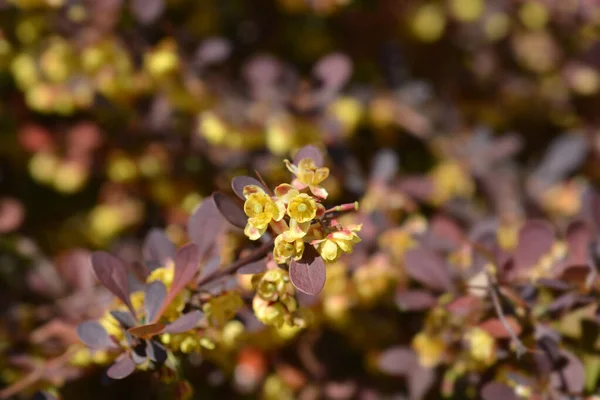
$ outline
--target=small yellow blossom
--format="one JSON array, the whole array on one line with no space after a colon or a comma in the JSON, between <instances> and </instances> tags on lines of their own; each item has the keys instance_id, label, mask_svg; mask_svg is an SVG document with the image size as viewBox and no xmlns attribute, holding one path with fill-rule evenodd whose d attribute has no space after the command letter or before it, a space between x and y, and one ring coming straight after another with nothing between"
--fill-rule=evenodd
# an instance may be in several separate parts
<instances>
[{"instance_id":1,"label":"small yellow blossom","mask_svg":"<svg viewBox=\"0 0 600 400\"><path fill-rule=\"evenodd\" d=\"M302 190L308 187L313 195L322 199L327 198L328 192L320 185L329 175L329 169L325 167L318 168L313 160L309 158L304 158L296 165L292 164L287 160L285 160L286 166L297 178L291 184L299 190Z\"/></svg>"},{"instance_id":2,"label":"small yellow blossom","mask_svg":"<svg viewBox=\"0 0 600 400\"><path fill-rule=\"evenodd\" d=\"M283 264L289 261L290 259L299 260L302 256L304 249L304 242L300 239L296 239L291 241L287 241L285 235L282 234L277 236L274 243L274 247L273 254L275 261L279 264Z\"/></svg>"},{"instance_id":3,"label":"small yellow blossom","mask_svg":"<svg viewBox=\"0 0 600 400\"><path fill-rule=\"evenodd\" d=\"M470 329L465 335L464 337L469 347L469 354L475 361L489 366L495 359L495 342L493 337L483 329L475 327Z\"/></svg>"},{"instance_id":4,"label":"small yellow blossom","mask_svg":"<svg viewBox=\"0 0 600 400\"><path fill-rule=\"evenodd\" d=\"M413 339L412 346L418 355L419 361L420 364L425 367L435 367L440 363L446 350L446 346L444 342L441 338L422 332L419 332Z\"/></svg>"},{"instance_id":5,"label":"small yellow blossom","mask_svg":"<svg viewBox=\"0 0 600 400\"><path fill-rule=\"evenodd\" d=\"M321 256L326 261L331 262L337 260L344 252L351 253L353 249L353 245L361 241L356 232L360 231L362 225L354 225L329 234L323 239L318 239L311 242L311 244L315 245Z\"/></svg>"},{"instance_id":6,"label":"small yellow blossom","mask_svg":"<svg viewBox=\"0 0 600 400\"><path fill-rule=\"evenodd\" d=\"M264 190L257 186L249 185L244 188L244 195L246 198L244 205L244 211L249 218L244 233L252 240L257 240L266 230L270 221L279 221L283 218L285 211L285 206L282 201L278 200L274 201Z\"/></svg>"},{"instance_id":7,"label":"small yellow blossom","mask_svg":"<svg viewBox=\"0 0 600 400\"><path fill-rule=\"evenodd\" d=\"M203 310L209 323L214 326L221 326L233 318L235 315L243 305L243 301L238 292L231 291L212 298L208 302L203 305Z\"/></svg>"},{"instance_id":8,"label":"small yellow blossom","mask_svg":"<svg viewBox=\"0 0 600 400\"><path fill-rule=\"evenodd\" d=\"M317 212L317 208L315 200L310 196L306 194L299 194L292 199L288 205L287 212L288 215L299 223L303 223L308 222L315 218Z\"/></svg>"}]
</instances>

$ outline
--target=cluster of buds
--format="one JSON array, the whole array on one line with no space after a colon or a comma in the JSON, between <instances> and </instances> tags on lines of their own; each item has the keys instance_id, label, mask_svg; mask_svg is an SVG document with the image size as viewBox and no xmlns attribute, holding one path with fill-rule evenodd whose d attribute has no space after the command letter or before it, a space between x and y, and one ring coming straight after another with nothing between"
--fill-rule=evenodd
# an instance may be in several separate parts
<instances>
[{"instance_id":1,"label":"cluster of buds","mask_svg":"<svg viewBox=\"0 0 600 400\"><path fill-rule=\"evenodd\" d=\"M322 157L318 150L310 145L301 150L296 157L298 161L294 163L284 160L288 169L295 177L290 184L284 183L276 187L272 196L265 188L254 184L247 185L243 188L244 204L244 212L249 217L244 232L252 240L260 239L269 226L277 235L274 241L273 258L279 264L286 264L293 260L301 260L307 245L313 246L325 261L332 262L336 260L344 253L351 253L354 245L361 241L357 234L361 225L343 227L336 218L329 218L330 213L354 210L358 209L358 202L346 204L327 209L320 203L329 195L321 184L329 175L329 169L322 166Z\"/></svg>"},{"instance_id":2,"label":"cluster of buds","mask_svg":"<svg viewBox=\"0 0 600 400\"><path fill-rule=\"evenodd\" d=\"M294 296L295 292L293 285L291 283L287 272L281 269L277 268L253 276L252 281L253 286L256 292L252 305L257 319L267 325L272 325L280 329L284 324L295 325L294 313L298 310L298 306Z\"/></svg>"}]
</instances>

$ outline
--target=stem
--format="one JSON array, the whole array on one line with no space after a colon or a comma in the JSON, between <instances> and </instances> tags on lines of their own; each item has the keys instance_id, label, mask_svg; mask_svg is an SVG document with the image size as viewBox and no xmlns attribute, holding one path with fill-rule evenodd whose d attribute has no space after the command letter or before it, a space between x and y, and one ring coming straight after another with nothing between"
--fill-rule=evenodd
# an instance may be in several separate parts
<instances>
[{"instance_id":1,"label":"stem","mask_svg":"<svg viewBox=\"0 0 600 400\"><path fill-rule=\"evenodd\" d=\"M355 203L348 203L336 206L329 209L325 211L325 215L326 214L334 212L342 212L353 211L357 211L359 206L357 201L353 202Z\"/></svg>"}]
</instances>

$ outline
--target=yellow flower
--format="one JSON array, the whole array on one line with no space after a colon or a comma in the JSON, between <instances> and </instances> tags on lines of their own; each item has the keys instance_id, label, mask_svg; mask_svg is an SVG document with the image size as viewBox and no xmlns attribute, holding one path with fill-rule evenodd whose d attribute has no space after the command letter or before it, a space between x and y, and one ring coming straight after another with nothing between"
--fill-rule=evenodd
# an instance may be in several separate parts
<instances>
[{"instance_id":1,"label":"yellow flower","mask_svg":"<svg viewBox=\"0 0 600 400\"><path fill-rule=\"evenodd\" d=\"M284 160L286 166L296 177L292 183L298 190L302 190L307 187L308 187L315 196L323 199L327 198L328 193L323 187L319 186L321 182L325 180L329 175L329 169L325 167L318 168L313 160L309 158L304 158L297 165L291 164L288 160Z\"/></svg>"},{"instance_id":2,"label":"yellow flower","mask_svg":"<svg viewBox=\"0 0 600 400\"><path fill-rule=\"evenodd\" d=\"M471 329L464 335L465 339L469 346L469 355L476 361L488 365L494 362L495 358L495 340L491 335L482 329L476 327Z\"/></svg>"},{"instance_id":3,"label":"yellow flower","mask_svg":"<svg viewBox=\"0 0 600 400\"><path fill-rule=\"evenodd\" d=\"M413 339L412 346L418 355L419 361L420 364L425 367L435 367L441 362L446 348L444 341L440 338L420 331Z\"/></svg>"},{"instance_id":4,"label":"yellow flower","mask_svg":"<svg viewBox=\"0 0 600 400\"><path fill-rule=\"evenodd\" d=\"M360 231L362 225L354 225L329 234L323 239L318 239L311 242L311 244L315 245L321 256L326 261L331 262L336 260L341 256L343 252L351 253L353 249L353 245L361 241L356 232Z\"/></svg>"},{"instance_id":5,"label":"yellow flower","mask_svg":"<svg viewBox=\"0 0 600 400\"><path fill-rule=\"evenodd\" d=\"M298 194L289 202L287 210L288 215L299 223L305 223L310 221L315 218L317 212L317 208L316 201L312 197L307 194Z\"/></svg>"},{"instance_id":6,"label":"yellow flower","mask_svg":"<svg viewBox=\"0 0 600 400\"><path fill-rule=\"evenodd\" d=\"M283 234L276 236L274 244L274 248L273 253L275 261L279 264L283 264L293 258L295 260L299 260L302 256L304 248L304 243L301 239L287 240L287 236Z\"/></svg>"},{"instance_id":7,"label":"yellow flower","mask_svg":"<svg viewBox=\"0 0 600 400\"><path fill-rule=\"evenodd\" d=\"M283 218L285 211L285 206L282 201L278 200L275 201L258 186L249 185L244 188L243 192L246 199L244 206L244 212L249 218L246 226L244 232L251 240L257 240L266 231L268 224L272 221L279 221Z\"/></svg>"},{"instance_id":8,"label":"yellow flower","mask_svg":"<svg viewBox=\"0 0 600 400\"><path fill-rule=\"evenodd\" d=\"M243 301L238 292L233 291L211 298L208 302L203 305L203 310L209 323L214 326L222 326L227 322L232 319L243 305Z\"/></svg>"}]
</instances>

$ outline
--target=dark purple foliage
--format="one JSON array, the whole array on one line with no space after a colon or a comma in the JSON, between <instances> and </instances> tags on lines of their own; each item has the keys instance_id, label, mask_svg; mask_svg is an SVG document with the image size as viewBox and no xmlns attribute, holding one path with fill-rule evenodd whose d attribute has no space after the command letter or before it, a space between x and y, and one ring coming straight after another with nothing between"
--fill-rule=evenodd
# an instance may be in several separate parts
<instances>
[{"instance_id":1,"label":"dark purple foliage","mask_svg":"<svg viewBox=\"0 0 600 400\"><path fill-rule=\"evenodd\" d=\"M316 295L322 290L325 284L326 276L326 268L323 260L312 247L307 247L304 251L302 259L298 261L293 261L290 263L289 274L292 284L299 290L304 293L311 295Z\"/></svg>"}]
</instances>

